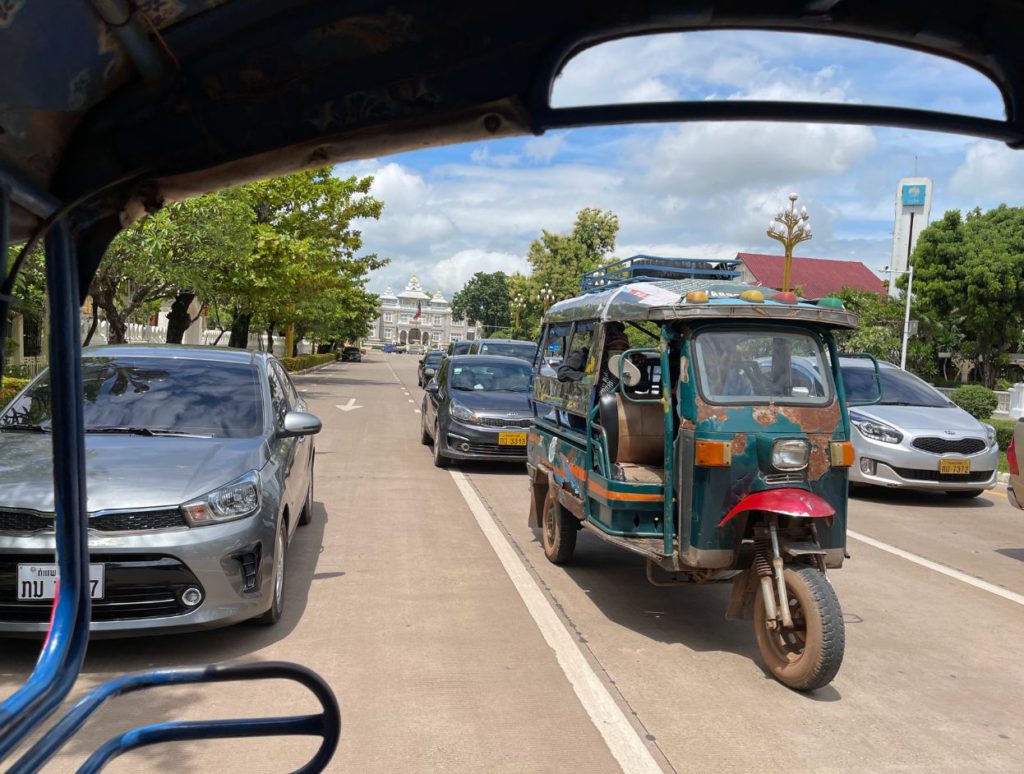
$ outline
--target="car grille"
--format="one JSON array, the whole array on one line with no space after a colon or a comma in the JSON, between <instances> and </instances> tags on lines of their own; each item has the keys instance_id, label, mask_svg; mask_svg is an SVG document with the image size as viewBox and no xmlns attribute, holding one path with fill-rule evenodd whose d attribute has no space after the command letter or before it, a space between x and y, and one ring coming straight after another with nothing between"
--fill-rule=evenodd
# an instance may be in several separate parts
<instances>
[{"instance_id":1,"label":"car grille","mask_svg":"<svg viewBox=\"0 0 1024 774\"><path fill-rule=\"evenodd\" d=\"M477 443L470 443L468 453L477 454L482 454L505 457L526 457L526 446L512 446L495 444Z\"/></svg>"},{"instance_id":2,"label":"car grille","mask_svg":"<svg viewBox=\"0 0 1024 774\"><path fill-rule=\"evenodd\" d=\"M110 513L89 518L89 529L106 532L157 530L187 527L187 523L179 508L162 510L118 513ZM54 516L43 516L30 511L0 510L0 532L15 532L30 533L54 529Z\"/></svg>"},{"instance_id":3,"label":"car grille","mask_svg":"<svg viewBox=\"0 0 1024 774\"><path fill-rule=\"evenodd\" d=\"M934 437L923 437L915 439L912 443L914 447L927 452L937 454L950 453L973 454L984 450L987 445L985 441L977 438L949 439Z\"/></svg>"},{"instance_id":4,"label":"car grille","mask_svg":"<svg viewBox=\"0 0 1024 774\"><path fill-rule=\"evenodd\" d=\"M53 530L53 518L40 516L32 512L0 510L0 532L35 532L49 529Z\"/></svg>"},{"instance_id":5,"label":"car grille","mask_svg":"<svg viewBox=\"0 0 1024 774\"><path fill-rule=\"evenodd\" d=\"M91 554L89 562L105 564L105 598L92 603L92 621L130 620L180 615L195 609L187 607L180 601L180 594L191 585L203 590L194 574L180 561L172 557L156 555L139 555ZM17 564L54 563L54 555L24 555L8 554L0 556L0 622L47 622L51 617L52 601L17 601Z\"/></svg>"},{"instance_id":6,"label":"car grille","mask_svg":"<svg viewBox=\"0 0 1024 774\"><path fill-rule=\"evenodd\" d=\"M947 483L982 482L987 481L992 475L992 471L972 471L965 475L943 474L938 471L893 467L894 471L902 478L911 480Z\"/></svg>"},{"instance_id":7,"label":"car grille","mask_svg":"<svg viewBox=\"0 0 1024 774\"><path fill-rule=\"evenodd\" d=\"M507 427L516 428L529 428L533 422L532 418L524 418L520 419L512 418L490 417L482 417L477 420L479 424L490 427L503 428Z\"/></svg>"}]
</instances>

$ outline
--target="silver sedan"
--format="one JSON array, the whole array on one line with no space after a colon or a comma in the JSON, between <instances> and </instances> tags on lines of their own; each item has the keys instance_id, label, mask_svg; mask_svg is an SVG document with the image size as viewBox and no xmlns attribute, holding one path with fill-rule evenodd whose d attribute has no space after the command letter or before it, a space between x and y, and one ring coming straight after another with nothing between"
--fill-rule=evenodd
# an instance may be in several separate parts
<instances>
[{"instance_id":1,"label":"silver sedan","mask_svg":"<svg viewBox=\"0 0 1024 774\"><path fill-rule=\"evenodd\" d=\"M996 485L999 451L994 428L977 420L925 382L892 364L879 363L882 395L878 404L850 408L851 431L856 459L850 471L850 482L855 485L873 485L891 488L943 491L952 496L973 497ZM847 400L869 400L877 396L873 366L864 359L844 358L840 361Z\"/></svg>"},{"instance_id":2,"label":"silver sedan","mask_svg":"<svg viewBox=\"0 0 1024 774\"><path fill-rule=\"evenodd\" d=\"M120 346L86 349L83 362L93 633L151 633L225 625L253 618L269 624L278 621L283 611L286 548L297 526L310 520L313 492L314 443L308 436L320 431L320 421L309 413L281 365L269 355L213 348ZM52 469L50 441L49 375L44 371L0 415L0 634L30 634L46 632L55 589Z\"/></svg>"}]
</instances>

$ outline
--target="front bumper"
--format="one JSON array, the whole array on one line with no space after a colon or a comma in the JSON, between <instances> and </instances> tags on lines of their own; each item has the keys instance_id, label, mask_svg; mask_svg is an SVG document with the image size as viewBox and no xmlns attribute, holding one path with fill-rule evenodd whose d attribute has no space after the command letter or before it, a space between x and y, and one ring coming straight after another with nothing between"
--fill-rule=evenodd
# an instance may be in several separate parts
<instances>
[{"instance_id":1,"label":"front bumper","mask_svg":"<svg viewBox=\"0 0 1024 774\"><path fill-rule=\"evenodd\" d=\"M263 614L270 606L275 523L263 512L244 519L211 526L112 534L89 531L89 548L92 561L107 564L107 599L95 601L90 631L95 636L124 634L141 635L194 630L233 624ZM18 562L54 561L55 538L52 532L29 535L0 534L0 635L38 635L47 632L50 604L18 602L16 585ZM201 602L191 609L180 603L180 592L188 586L198 586L204 595Z\"/></svg>"},{"instance_id":2,"label":"front bumper","mask_svg":"<svg viewBox=\"0 0 1024 774\"><path fill-rule=\"evenodd\" d=\"M907 433L900 444L891 444L866 438L855 426L852 430L856 458L849 474L849 482L892 488L939 491L952 491L990 489L997 484L998 447L994 445L974 454L933 454L916 448L911 445L916 436ZM944 459L969 460L971 472L964 476L940 473L940 462Z\"/></svg>"},{"instance_id":3,"label":"front bumper","mask_svg":"<svg viewBox=\"0 0 1024 774\"><path fill-rule=\"evenodd\" d=\"M527 445L505 445L499 443L499 433L519 433L525 438L529 428L514 427L492 428L466 424L450 418L447 425L441 432L444 440L442 450L446 456L456 459L473 460L504 460L521 463L527 459Z\"/></svg>"}]
</instances>

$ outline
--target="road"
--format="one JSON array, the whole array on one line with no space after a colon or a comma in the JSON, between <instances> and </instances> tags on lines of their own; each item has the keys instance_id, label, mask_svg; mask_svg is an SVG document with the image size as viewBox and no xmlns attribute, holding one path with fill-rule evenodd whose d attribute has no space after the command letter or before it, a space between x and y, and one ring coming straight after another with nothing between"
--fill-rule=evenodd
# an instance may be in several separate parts
<instances>
[{"instance_id":1,"label":"road","mask_svg":"<svg viewBox=\"0 0 1024 774\"><path fill-rule=\"evenodd\" d=\"M307 664L328 679L341 701L345 729L332 771L374 772L751 771L1008 771L1024 769L1024 715L1016 701L1024 692L1024 518L996 491L971 502L927 495L894 494L851 501L849 553L847 566L831 575L847 618L845 665L832 685L807 696L784 689L761 669L750 623L724 621L728 586L657 588L646 583L643 561L582 533L573 565L558 568L545 561L536 533L527 527L527 482L522 467L479 464L444 471L434 468L427 448L420 446L415 357L375 354L362 363L337 364L295 379L311 407L325 422L317 443L315 519L299 531L290 548L284 619L273 629L243 626L203 633L92 643L77 693L126 670L236 659L285 659ZM103 711L47 770L72 771L103 738L143 722L311 711L314 703L289 685L273 683L184 688L120 698ZM274 772L293 770L316 748L310 739L220 741L159 748L126 756L108 770L121 772L169 771ZM0 640L0 693L9 693L30 672L39 644Z\"/></svg>"}]
</instances>

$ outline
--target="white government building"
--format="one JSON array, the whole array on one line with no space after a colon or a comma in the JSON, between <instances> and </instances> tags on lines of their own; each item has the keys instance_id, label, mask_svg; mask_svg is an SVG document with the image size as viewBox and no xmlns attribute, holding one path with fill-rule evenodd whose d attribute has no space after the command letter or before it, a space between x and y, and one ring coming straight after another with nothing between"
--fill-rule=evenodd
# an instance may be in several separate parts
<instances>
[{"instance_id":1,"label":"white government building","mask_svg":"<svg viewBox=\"0 0 1024 774\"><path fill-rule=\"evenodd\" d=\"M429 348L446 347L449 343L465 339L471 340L477 337L476 326L464 320L453 320L451 307L439 289L432 296L422 288L417 277L412 276L404 290L396 296L389 286L381 296L378 317L372 324L364 343L370 346L382 346L386 344L407 345L420 344Z\"/></svg>"}]
</instances>

